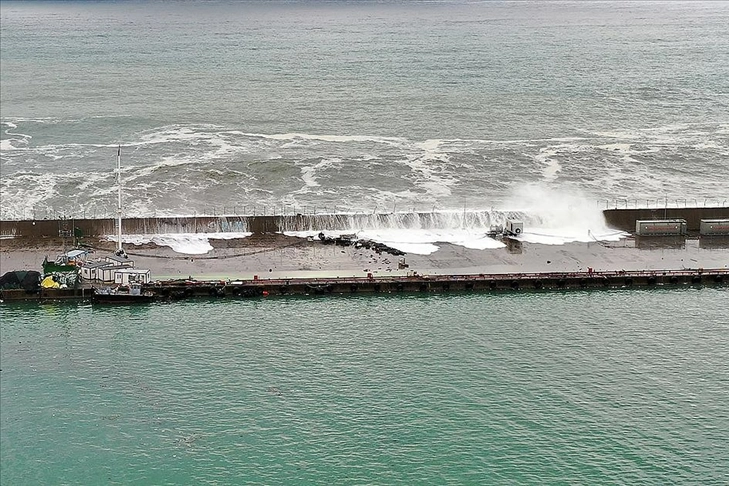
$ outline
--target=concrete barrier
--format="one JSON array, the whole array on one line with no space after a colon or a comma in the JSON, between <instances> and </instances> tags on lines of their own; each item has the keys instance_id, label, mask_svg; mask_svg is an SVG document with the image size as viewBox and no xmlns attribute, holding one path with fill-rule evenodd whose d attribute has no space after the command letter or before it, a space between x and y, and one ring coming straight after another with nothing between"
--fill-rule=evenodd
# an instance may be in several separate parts
<instances>
[{"instance_id":1,"label":"concrete barrier","mask_svg":"<svg viewBox=\"0 0 729 486\"><path fill-rule=\"evenodd\" d=\"M609 209L603 211L606 222L611 227L628 232L635 232L636 220L651 220L682 219L686 220L687 226L687 230L692 233L698 233L700 228L701 219L716 219L729 218L729 207L715 207L713 208L677 208L655 209Z\"/></svg>"},{"instance_id":2,"label":"concrete barrier","mask_svg":"<svg viewBox=\"0 0 729 486\"><path fill-rule=\"evenodd\" d=\"M231 232L274 233L284 231L343 229L346 223L360 219L364 223L370 221L386 222L393 216L388 214L367 214L343 215L328 215L252 216L202 216L131 218L123 219L122 230L123 234L200 233ZM117 219L84 219L0 221L0 237L33 238L57 238L63 234L69 237L77 236L94 237L116 234ZM635 230L635 220L678 219L686 219L688 232L699 233L701 219L729 219L729 207L710 208L625 209L610 209L602 211L609 226L631 233ZM405 217L419 218L423 222L436 224L433 213L413 213Z\"/></svg>"}]
</instances>

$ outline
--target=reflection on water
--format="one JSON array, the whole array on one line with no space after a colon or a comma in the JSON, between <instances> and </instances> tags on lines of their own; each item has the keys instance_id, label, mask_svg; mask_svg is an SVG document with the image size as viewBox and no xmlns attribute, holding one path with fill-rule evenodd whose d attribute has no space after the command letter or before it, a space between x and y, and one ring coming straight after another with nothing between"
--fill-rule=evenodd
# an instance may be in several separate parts
<instances>
[{"instance_id":1,"label":"reflection on water","mask_svg":"<svg viewBox=\"0 0 729 486\"><path fill-rule=\"evenodd\" d=\"M708 236L704 235L699 238L699 248L706 249L724 249L729 248L729 236Z\"/></svg>"},{"instance_id":2,"label":"reflection on water","mask_svg":"<svg viewBox=\"0 0 729 486\"><path fill-rule=\"evenodd\" d=\"M635 236L635 244L636 248L647 250L670 249L684 249L686 246L686 236Z\"/></svg>"},{"instance_id":3,"label":"reflection on water","mask_svg":"<svg viewBox=\"0 0 729 486\"><path fill-rule=\"evenodd\" d=\"M635 236L635 247L642 250L685 249L688 241L698 241L698 247L702 249L725 249L729 248L729 236L709 236L703 235L695 239L676 235L678 236Z\"/></svg>"},{"instance_id":4,"label":"reflection on water","mask_svg":"<svg viewBox=\"0 0 729 486\"><path fill-rule=\"evenodd\" d=\"M506 243L508 252L512 254L521 254L522 252L522 242L518 240L511 238L507 238L504 240Z\"/></svg>"}]
</instances>

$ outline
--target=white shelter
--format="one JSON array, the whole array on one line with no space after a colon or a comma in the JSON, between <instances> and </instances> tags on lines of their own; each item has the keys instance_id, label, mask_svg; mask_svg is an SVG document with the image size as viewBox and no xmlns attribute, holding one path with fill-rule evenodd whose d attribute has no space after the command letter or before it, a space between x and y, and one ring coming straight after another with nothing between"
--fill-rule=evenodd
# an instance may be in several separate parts
<instances>
[{"instance_id":1,"label":"white shelter","mask_svg":"<svg viewBox=\"0 0 729 486\"><path fill-rule=\"evenodd\" d=\"M138 283L145 284L151 282L151 271L148 269L139 269L127 267L123 268L118 268L113 271L113 280L115 284L125 285L129 285L133 283Z\"/></svg>"}]
</instances>

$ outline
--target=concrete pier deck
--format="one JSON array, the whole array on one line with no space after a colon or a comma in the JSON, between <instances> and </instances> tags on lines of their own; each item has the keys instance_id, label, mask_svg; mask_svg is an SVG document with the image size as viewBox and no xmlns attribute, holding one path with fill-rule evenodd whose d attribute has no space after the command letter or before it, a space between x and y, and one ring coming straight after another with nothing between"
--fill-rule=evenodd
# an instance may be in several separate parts
<instances>
[{"instance_id":1,"label":"concrete pier deck","mask_svg":"<svg viewBox=\"0 0 729 486\"><path fill-rule=\"evenodd\" d=\"M400 293L524 291L625 288L675 286L721 286L729 282L729 270L725 269L661 271L577 272L526 273L459 275L425 275L374 277L310 278L221 281L182 280L157 282L145 288L155 292L160 298L177 299L196 297L244 297L290 295L308 295Z\"/></svg>"},{"instance_id":2,"label":"concrete pier deck","mask_svg":"<svg viewBox=\"0 0 729 486\"><path fill-rule=\"evenodd\" d=\"M154 290L165 298L177 298L181 289L196 297L262 295L280 295L472 291L559 290L601 288L640 288L693 285L725 285L729 268L729 240L725 237L629 237L617 242L597 242L548 245L509 240L505 248L477 250L447 243L438 243L438 250L428 255L407 253L404 258L353 246L324 245L320 242L263 231L245 238L229 239L211 239L212 251L199 255L180 254L168 247L150 244L124 246L138 269L149 269L158 286ZM39 270L44 257L55 258L70 242L59 237L25 232L23 225L8 226L3 222L3 230L21 231L0 238L0 273L17 270ZM84 236L84 242L91 252L90 258L102 257L114 250L116 244L103 238ZM88 298L87 288L69 292L43 290L35 299ZM57 229L58 221L47 224ZM630 219L635 214L620 213Z\"/></svg>"},{"instance_id":3,"label":"concrete pier deck","mask_svg":"<svg viewBox=\"0 0 729 486\"><path fill-rule=\"evenodd\" d=\"M502 292L592 289L678 287L693 286L723 286L729 283L729 269L697 269L688 270L585 272L518 273L462 275L422 275L375 277L297 278L279 278L240 280L199 280L193 279L158 281L145 285L144 289L154 291L157 300L166 301L194 298L245 298L298 295L338 295L448 292ZM43 300L86 300L92 297L92 287L85 286L77 289L43 289L33 292L21 290L2 291L3 300L12 301Z\"/></svg>"}]
</instances>

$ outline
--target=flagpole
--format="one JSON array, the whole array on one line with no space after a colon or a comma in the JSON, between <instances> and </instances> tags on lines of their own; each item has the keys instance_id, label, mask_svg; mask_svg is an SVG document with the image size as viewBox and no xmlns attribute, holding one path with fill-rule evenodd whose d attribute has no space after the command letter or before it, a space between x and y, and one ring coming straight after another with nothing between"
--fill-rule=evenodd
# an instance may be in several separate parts
<instances>
[{"instance_id":1,"label":"flagpole","mask_svg":"<svg viewBox=\"0 0 729 486\"><path fill-rule=\"evenodd\" d=\"M120 152L121 148L119 144L117 158L117 175L118 191L117 226L117 253L120 257L124 252L122 246L122 193L121 170Z\"/></svg>"}]
</instances>

